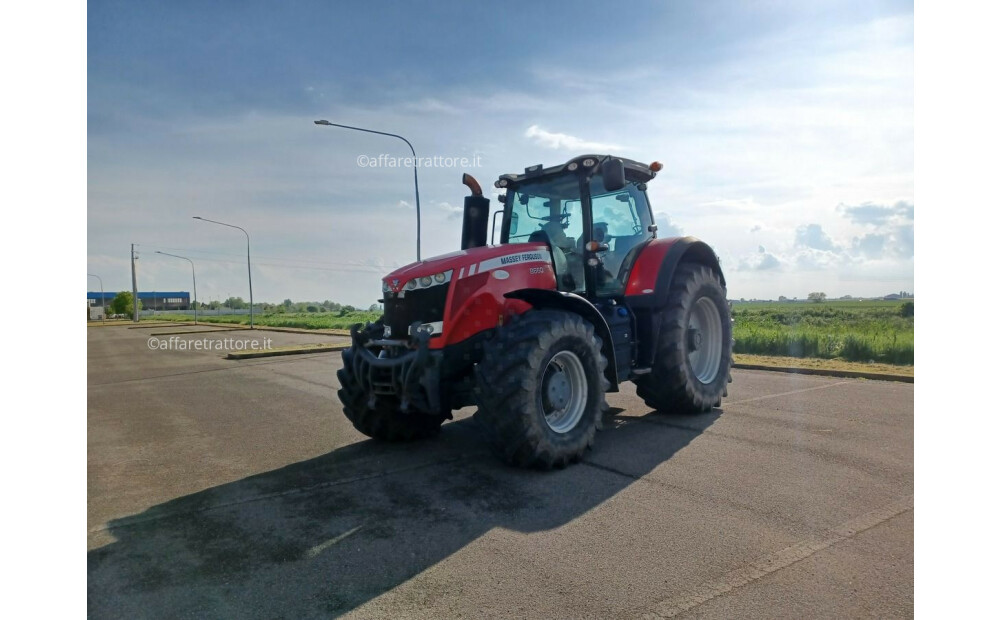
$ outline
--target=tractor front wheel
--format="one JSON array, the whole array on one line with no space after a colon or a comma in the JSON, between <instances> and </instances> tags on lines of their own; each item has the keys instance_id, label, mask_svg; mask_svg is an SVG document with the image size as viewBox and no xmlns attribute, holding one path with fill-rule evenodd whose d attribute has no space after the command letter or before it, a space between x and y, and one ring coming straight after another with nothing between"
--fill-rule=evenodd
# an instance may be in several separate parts
<instances>
[{"instance_id":1,"label":"tractor front wheel","mask_svg":"<svg viewBox=\"0 0 1000 620\"><path fill-rule=\"evenodd\" d=\"M509 464L543 469L560 468L579 460L591 445L606 408L605 395L608 384L603 372L608 362L601 352L601 341L595 334L592 326L577 315L565 312L541 310L523 314L501 329L485 348L483 358L476 368L477 418L496 453Z\"/></svg>"},{"instance_id":2,"label":"tractor front wheel","mask_svg":"<svg viewBox=\"0 0 1000 620\"><path fill-rule=\"evenodd\" d=\"M678 267L670 288L667 304L663 311L654 363L650 373L636 379L637 393L647 405L657 410L681 413L695 413L706 412L719 404L726 393L731 363L732 345L732 327L726 293L717 275L709 267L691 263L682 263Z\"/></svg>"}]
</instances>

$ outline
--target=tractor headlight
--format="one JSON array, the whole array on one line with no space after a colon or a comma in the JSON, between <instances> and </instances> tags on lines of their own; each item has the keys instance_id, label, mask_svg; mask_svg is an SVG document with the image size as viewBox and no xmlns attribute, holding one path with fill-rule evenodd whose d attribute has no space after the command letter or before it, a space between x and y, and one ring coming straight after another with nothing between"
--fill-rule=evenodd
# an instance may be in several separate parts
<instances>
[{"instance_id":1,"label":"tractor headlight","mask_svg":"<svg viewBox=\"0 0 1000 620\"><path fill-rule=\"evenodd\" d=\"M413 287L426 288L450 282L453 270L447 270L449 271L442 272L428 276L423 276L418 279L412 280L407 284L407 288L411 290Z\"/></svg>"},{"instance_id":2,"label":"tractor headlight","mask_svg":"<svg viewBox=\"0 0 1000 620\"><path fill-rule=\"evenodd\" d=\"M575 162L571 162L567 167L568 171L573 171L577 170L578 166L579 165Z\"/></svg>"},{"instance_id":3,"label":"tractor headlight","mask_svg":"<svg viewBox=\"0 0 1000 620\"><path fill-rule=\"evenodd\" d=\"M591 158L586 158L588 159L583 160L582 164L584 167L588 167L588 168L593 166L597 163L596 162L595 160Z\"/></svg>"},{"instance_id":4,"label":"tractor headlight","mask_svg":"<svg viewBox=\"0 0 1000 620\"><path fill-rule=\"evenodd\" d=\"M389 282L383 281L382 283L382 287L383 293L386 293L391 292L391 288L388 283Z\"/></svg>"},{"instance_id":5,"label":"tractor headlight","mask_svg":"<svg viewBox=\"0 0 1000 620\"><path fill-rule=\"evenodd\" d=\"M404 285L405 290L410 291L417 289L424 289L450 282L453 273L453 269L427 276L423 276L410 280ZM390 290L387 284L383 282L383 290L387 292Z\"/></svg>"},{"instance_id":6,"label":"tractor headlight","mask_svg":"<svg viewBox=\"0 0 1000 620\"><path fill-rule=\"evenodd\" d=\"M432 336L441 334L443 330L443 321L437 321L413 326L410 331L412 336L422 335Z\"/></svg>"}]
</instances>

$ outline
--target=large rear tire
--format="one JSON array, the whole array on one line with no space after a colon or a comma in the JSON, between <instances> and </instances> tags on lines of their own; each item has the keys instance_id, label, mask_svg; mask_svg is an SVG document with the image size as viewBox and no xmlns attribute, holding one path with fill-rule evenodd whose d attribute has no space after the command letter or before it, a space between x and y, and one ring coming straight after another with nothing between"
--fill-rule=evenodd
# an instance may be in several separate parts
<instances>
[{"instance_id":1,"label":"large rear tire","mask_svg":"<svg viewBox=\"0 0 1000 620\"><path fill-rule=\"evenodd\" d=\"M338 396L343 403L344 413L357 430L368 436L379 440L396 442L417 440L437 435L446 416L429 415L418 411L400 412L398 400L381 396L376 397L373 408L368 406L369 398L358 381L354 377L352 361L353 352L350 348L342 351L343 367L336 372L342 388L338 389Z\"/></svg>"},{"instance_id":2,"label":"large rear tire","mask_svg":"<svg viewBox=\"0 0 1000 620\"><path fill-rule=\"evenodd\" d=\"M647 405L656 410L680 413L697 413L709 411L720 403L727 390L732 356L732 327L726 293L716 273L706 265L683 263L677 267L670 289L667 304L663 311L658 343L651 372L636 379L637 393Z\"/></svg>"},{"instance_id":3,"label":"large rear tire","mask_svg":"<svg viewBox=\"0 0 1000 620\"><path fill-rule=\"evenodd\" d=\"M544 469L561 468L580 459L593 442L607 406L605 396L608 384L603 372L608 362L601 352L601 340L594 335L593 327L578 315L566 312L539 310L515 317L510 324L498 330L497 336L486 345L482 361L477 365L475 396L479 408L476 417L493 449L502 460L516 466Z\"/></svg>"}]
</instances>

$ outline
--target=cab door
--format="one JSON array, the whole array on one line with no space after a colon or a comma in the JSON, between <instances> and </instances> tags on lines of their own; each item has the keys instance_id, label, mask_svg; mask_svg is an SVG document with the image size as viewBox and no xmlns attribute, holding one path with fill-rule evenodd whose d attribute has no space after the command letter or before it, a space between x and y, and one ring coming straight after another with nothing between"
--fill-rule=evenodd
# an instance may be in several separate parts
<instances>
[{"instance_id":1,"label":"cab door","mask_svg":"<svg viewBox=\"0 0 1000 620\"><path fill-rule=\"evenodd\" d=\"M607 246L607 250L597 252L596 257L600 263L595 268L595 294L599 297L615 297L623 295L632 266L639 251L646 242L655 237L655 230L645 190L645 184L637 181L629 181L624 188L615 192L606 192L601 181L596 179L591 181L591 203L593 227L591 239Z\"/></svg>"}]
</instances>

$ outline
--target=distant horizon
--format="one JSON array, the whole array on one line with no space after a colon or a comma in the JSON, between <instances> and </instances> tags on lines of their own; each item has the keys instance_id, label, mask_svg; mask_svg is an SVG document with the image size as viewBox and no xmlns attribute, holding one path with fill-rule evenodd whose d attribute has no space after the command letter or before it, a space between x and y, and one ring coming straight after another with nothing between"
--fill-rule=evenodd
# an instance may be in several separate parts
<instances>
[{"instance_id":1,"label":"distant horizon","mask_svg":"<svg viewBox=\"0 0 1000 620\"><path fill-rule=\"evenodd\" d=\"M783 300L779 298L772 299L754 298L739 298L729 297L728 301L735 303L770 302L778 303L804 301L802 302L818 303L807 298L808 294L804 297L787 297ZM867 301L878 301L892 295L900 295L899 291L882 295L868 296L858 296L844 295L836 297L827 297L819 303L854 300ZM353 304L346 303L331 299L299 299L287 298L294 304L323 304L328 302L342 306L351 306L361 310L365 309ZM181 294L190 295L190 291L140 291L138 295L149 294ZM279 302L255 300L253 306L268 305L279 306L284 304L284 299ZM207 301L197 299L197 303L202 304L218 302L223 304L231 298L221 299L213 298ZM110 299L122 292L132 293L131 289L122 291L105 291L105 298ZM907 291L905 296L900 296L899 300L915 299L914 293ZM100 296L101 291L88 291L87 296ZM245 303L249 303L246 298L237 295L232 297ZM377 300L366 306L378 303Z\"/></svg>"}]
</instances>

